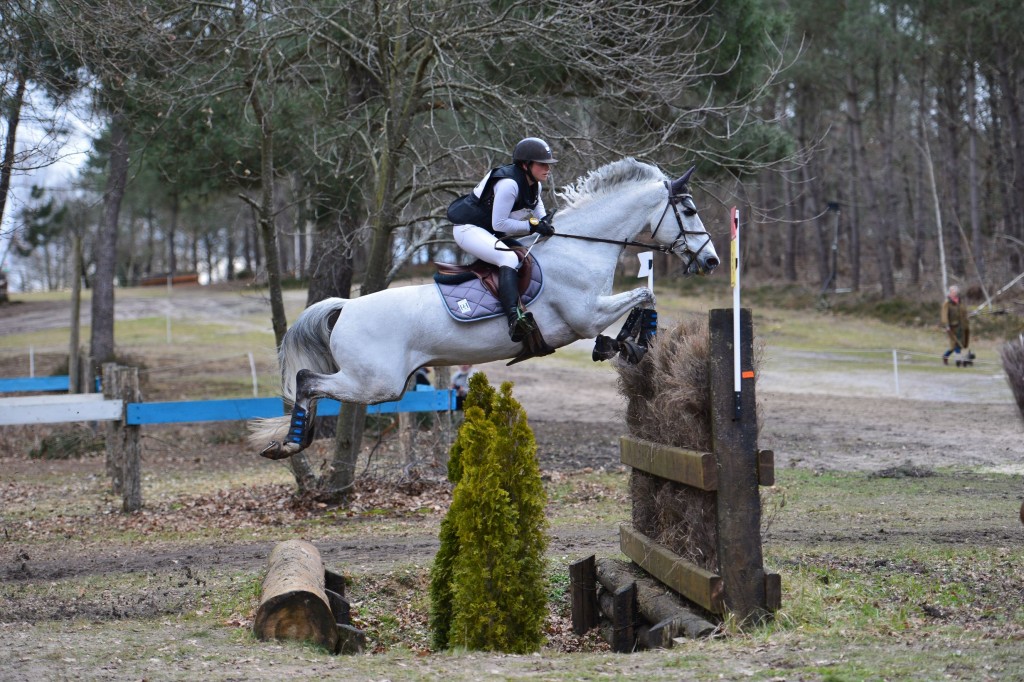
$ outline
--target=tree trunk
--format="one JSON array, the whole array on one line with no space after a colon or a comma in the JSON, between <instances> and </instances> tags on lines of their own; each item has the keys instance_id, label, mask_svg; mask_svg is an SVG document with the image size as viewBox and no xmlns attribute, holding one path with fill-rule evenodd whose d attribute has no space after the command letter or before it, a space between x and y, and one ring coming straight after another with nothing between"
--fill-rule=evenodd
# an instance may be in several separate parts
<instances>
[{"instance_id":1,"label":"tree trunk","mask_svg":"<svg viewBox=\"0 0 1024 682\"><path fill-rule=\"evenodd\" d=\"M319 226L314 235L314 244L309 266L309 285L306 304L307 306L330 297L350 298L353 275L353 261L348 238L355 226L346 222L345 226L339 222Z\"/></svg>"},{"instance_id":2,"label":"tree trunk","mask_svg":"<svg viewBox=\"0 0 1024 682\"><path fill-rule=\"evenodd\" d=\"M861 283L860 260L860 214L858 206L860 196L859 185L859 131L860 119L856 77L851 71L847 75L847 105L849 176L849 217L848 221L850 238L848 243L851 278L851 289L858 291Z\"/></svg>"},{"instance_id":3,"label":"tree trunk","mask_svg":"<svg viewBox=\"0 0 1024 682\"><path fill-rule=\"evenodd\" d=\"M943 227L946 236L951 237L946 244L949 266L953 273L961 277L966 273L963 243L959 237L958 225L961 213L960 187L961 182L960 137L959 121L961 117L960 107L959 80L953 76L955 67L948 58L943 63L943 76L938 84L937 95L938 115L945 125L939 124L939 167L943 174L944 187L941 196L947 202L946 223Z\"/></svg>"},{"instance_id":4,"label":"tree trunk","mask_svg":"<svg viewBox=\"0 0 1024 682\"><path fill-rule=\"evenodd\" d=\"M109 169L103 201L103 212L95 247L96 268L93 286L91 310L91 337L90 350L91 362L94 366L112 359L115 351L114 332L114 282L116 273L119 212L126 187L129 159L129 135L127 118L122 112L118 111L113 114L110 125L110 150Z\"/></svg>"},{"instance_id":5,"label":"tree trunk","mask_svg":"<svg viewBox=\"0 0 1024 682\"><path fill-rule=\"evenodd\" d=\"M79 365L80 355L80 320L81 298L82 258L82 237L76 230L72 235L72 267L71 308L69 354L69 393L79 393L86 392L81 385L81 369Z\"/></svg>"},{"instance_id":6,"label":"tree trunk","mask_svg":"<svg viewBox=\"0 0 1024 682\"><path fill-rule=\"evenodd\" d=\"M254 90L250 99L251 105L261 125L260 131L261 147L261 198L258 217L259 232L263 243L272 316L272 324L275 336L276 347L280 348L287 326L287 318L284 310L279 255L279 242L273 213L274 201L274 182L273 131L268 113L263 110L258 93Z\"/></svg>"},{"instance_id":7,"label":"tree trunk","mask_svg":"<svg viewBox=\"0 0 1024 682\"><path fill-rule=\"evenodd\" d=\"M785 183L786 209L787 214L784 259L784 265L785 277L788 282L795 283L797 279L797 251L800 225L802 225L802 217L797 212L797 199L794 195L792 183L786 178L782 178L782 182Z\"/></svg>"},{"instance_id":8,"label":"tree trunk","mask_svg":"<svg viewBox=\"0 0 1024 682\"><path fill-rule=\"evenodd\" d=\"M336 651L339 641L337 622L326 593L325 570L319 551L311 543L300 540L289 540L276 545L270 554L267 573L263 583L260 604L256 612L253 627L254 635L261 640L277 639L284 640L310 641L332 652Z\"/></svg>"},{"instance_id":9,"label":"tree trunk","mask_svg":"<svg viewBox=\"0 0 1024 682\"><path fill-rule=\"evenodd\" d=\"M4 144L3 158L0 167L0 224L5 214L6 200L8 195L15 162L17 135L17 131L20 121L20 115L27 86L27 76L24 69L17 69L16 77L17 81L14 95L4 104L7 116L7 129Z\"/></svg>"}]
</instances>

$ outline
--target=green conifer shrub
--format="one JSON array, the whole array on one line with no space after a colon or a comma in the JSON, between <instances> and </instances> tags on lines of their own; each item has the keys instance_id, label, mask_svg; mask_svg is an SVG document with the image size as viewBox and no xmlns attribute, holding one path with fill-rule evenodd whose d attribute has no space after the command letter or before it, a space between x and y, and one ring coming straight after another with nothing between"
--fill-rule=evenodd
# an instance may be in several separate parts
<instances>
[{"instance_id":1,"label":"green conifer shrub","mask_svg":"<svg viewBox=\"0 0 1024 682\"><path fill-rule=\"evenodd\" d=\"M536 456L536 444L522 407L512 396L512 385L506 381L496 393L481 372L472 376L465 406L465 418L451 451L449 476L456 485L452 505L441 526L441 545L432 572L431 588L433 641L435 648L462 647L469 649L524 653L537 650L543 642L543 623L547 611L544 555L547 545L545 510L546 500Z\"/></svg>"}]
</instances>

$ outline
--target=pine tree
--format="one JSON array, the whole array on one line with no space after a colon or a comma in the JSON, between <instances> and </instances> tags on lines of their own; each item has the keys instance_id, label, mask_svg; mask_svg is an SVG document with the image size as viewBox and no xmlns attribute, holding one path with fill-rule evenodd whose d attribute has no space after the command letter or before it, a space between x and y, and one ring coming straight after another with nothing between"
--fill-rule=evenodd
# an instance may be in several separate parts
<instances>
[{"instance_id":1,"label":"pine tree","mask_svg":"<svg viewBox=\"0 0 1024 682\"><path fill-rule=\"evenodd\" d=\"M544 572L544 554L547 544L545 510L546 498L536 457L536 444L524 410L512 396L512 385L506 381L496 393L481 372L471 378L464 421L452 450L450 476L456 486L450 511L442 523L441 546L434 564L431 587L434 646L440 648L459 646L471 649L523 653L536 650L543 642L543 622L546 612L546 588Z\"/></svg>"}]
</instances>

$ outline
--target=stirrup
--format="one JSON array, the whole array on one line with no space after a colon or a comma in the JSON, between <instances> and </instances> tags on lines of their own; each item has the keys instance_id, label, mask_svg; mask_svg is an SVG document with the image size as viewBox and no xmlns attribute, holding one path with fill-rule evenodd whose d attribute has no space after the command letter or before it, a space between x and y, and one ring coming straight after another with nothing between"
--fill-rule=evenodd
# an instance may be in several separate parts
<instances>
[{"instance_id":1,"label":"stirrup","mask_svg":"<svg viewBox=\"0 0 1024 682\"><path fill-rule=\"evenodd\" d=\"M517 309L517 317L509 322L509 335L511 340L517 343L521 342L529 336L537 328L531 313L525 313Z\"/></svg>"}]
</instances>

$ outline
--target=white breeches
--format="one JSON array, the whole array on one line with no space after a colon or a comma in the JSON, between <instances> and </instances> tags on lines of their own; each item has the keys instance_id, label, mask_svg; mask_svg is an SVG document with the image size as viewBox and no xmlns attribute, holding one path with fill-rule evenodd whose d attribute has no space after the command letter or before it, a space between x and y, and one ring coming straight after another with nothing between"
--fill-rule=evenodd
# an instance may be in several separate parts
<instances>
[{"instance_id":1,"label":"white breeches","mask_svg":"<svg viewBox=\"0 0 1024 682\"><path fill-rule=\"evenodd\" d=\"M459 247L470 254L493 265L517 268L519 264L518 256L503 243L493 234L477 225L455 225L453 231L454 240Z\"/></svg>"}]
</instances>

